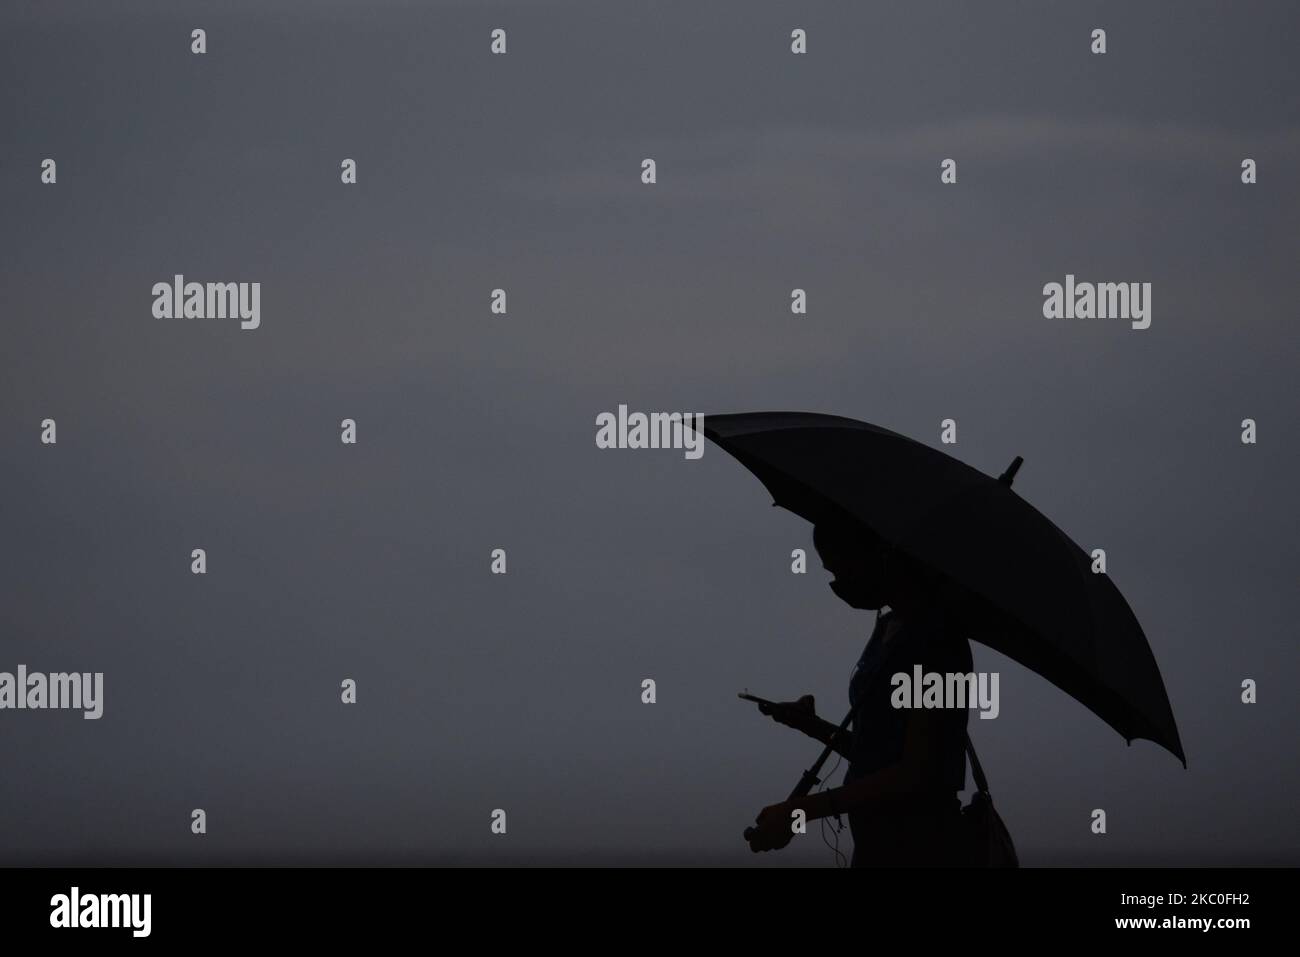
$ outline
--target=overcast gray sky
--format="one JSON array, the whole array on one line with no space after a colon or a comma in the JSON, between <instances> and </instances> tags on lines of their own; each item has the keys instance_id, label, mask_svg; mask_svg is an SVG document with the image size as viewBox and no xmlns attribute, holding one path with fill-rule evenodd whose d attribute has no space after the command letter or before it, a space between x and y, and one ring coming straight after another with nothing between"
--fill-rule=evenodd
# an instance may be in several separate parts
<instances>
[{"instance_id":1,"label":"overcast gray sky","mask_svg":"<svg viewBox=\"0 0 1300 957\"><path fill-rule=\"evenodd\" d=\"M739 835L760 807L783 798L817 748L734 698L742 687L773 698L809 693L836 719L871 620L836 601L820 568L792 576L789 555L811 535L726 454L597 450L594 416L612 409L724 412L787 408L850 415L938 444L940 419L958 420L957 457L991 474L1024 455L1016 489L1086 547L1106 548L1110 573L1142 621L1168 687L1190 767L1143 740L1132 746L1059 690L980 645L975 667L1001 672L1001 715L972 725L996 798L1026 864L1300 863L1297 652L1296 273L1300 112L1295 55L1300 7L1279 3L598 3L9 3L0 8L0 482L0 669L104 671L104 719L54 712L0 712L0 858L9 862L575 861L830 865L832 856L813 835L777 855L752 856ZM153 318L151 286L178 273L199 281L260 281L262 326ZM1042 286L1065 278L1153 283L1152 325L1042 318ZM508 549L509 574L488 574L491 548ZM808 289L809 315L790 315L791 288ZM508 30L508 55L488 54L491 28ZM958 159L958 185L938 183L942 158ZM508 290L509 315L488 314L494 287ZM489 833L491 809L508 810L508 835ZM358 185L339 183L342 158L358 160ZM189 834L193 807L208 811L209 834ZM1258 160L1259 184L1240 184L1242 158ZM793 28L808 30L808 55L788 52ZM1108 54L1088 52L1093 27L1108 30ZM359 682L355 707L338 702L343 677ZM208 550L208 575L189 574L194 547ZM342 418L358 421L357 446L339 443ZM58 445L38 442L45 417L58 420ZM192 28L207 29L208 54L190 54ZM642 158L657 159L658 184L640 184ZM1239 442L1244 417L1258 420L1258 445ZM58 160L57 185L39 183L43 158ZM1246 677L1259 681L1259 704L1238 701ZM1088 831L1096 807L1107 809L1109 834ZM645 677L657 680L658 704L639 701Z\"/></svg>"}]
</instances>

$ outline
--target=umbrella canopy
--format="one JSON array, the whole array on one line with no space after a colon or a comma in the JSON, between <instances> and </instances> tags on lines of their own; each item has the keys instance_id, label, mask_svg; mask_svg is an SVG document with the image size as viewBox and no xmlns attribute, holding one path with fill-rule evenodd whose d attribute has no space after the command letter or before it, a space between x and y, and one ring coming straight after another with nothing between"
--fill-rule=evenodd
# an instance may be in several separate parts
<instances>
[{"instance_id":1,"label":"umbrella canopy","mask_svg":"<svg viewBox=\"0 0 1300 957\"><path fill-rule=\"evenodd\" d=\"M1038 673L1089 708L1129 741L1140 738L1156 742L1187 763L1157 663L1135 614L1107 575L1092 572L1092 557L1010 488L1011 469L1001 482L904 435L848 418L795 411L704 416L703 433L757 475L777 504L813 522L857 522L914 559L942 574L971 600L970 636Z\"/></svg>"}]
</instances>

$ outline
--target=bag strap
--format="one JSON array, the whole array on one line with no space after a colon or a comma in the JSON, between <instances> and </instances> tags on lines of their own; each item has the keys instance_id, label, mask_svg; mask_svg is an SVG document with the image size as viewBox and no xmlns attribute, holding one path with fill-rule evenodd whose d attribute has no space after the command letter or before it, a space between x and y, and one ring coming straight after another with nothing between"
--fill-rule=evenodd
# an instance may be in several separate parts
<instances>
[{"instance_id":1,"label":"bag strap","mask_svg":"<svg viewBox=\"0 0 1300 957\"><path fill-rule=\"evenodd\" d=\"M973 746L968 732L965 736L965 749L970 760L972 773L977 789L991 801L987 780Z\"/></svg>"}]
</instances>

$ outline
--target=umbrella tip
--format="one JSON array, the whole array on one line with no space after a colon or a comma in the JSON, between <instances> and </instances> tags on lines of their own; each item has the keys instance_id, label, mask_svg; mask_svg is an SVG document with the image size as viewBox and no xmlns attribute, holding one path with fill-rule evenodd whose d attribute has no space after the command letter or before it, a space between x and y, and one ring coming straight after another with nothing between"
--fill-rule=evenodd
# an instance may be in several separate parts
<instances>
[{"instance_id":1,"label":"umbrella tip","mask_svg":"<svg viewBox=\"0 0 1300 957\"><path fill-rule=\"evenodd\" d=\"M1023 458L1017 455L1008 467L999 477L998 481L1003 484L1009 487L1012 485L1015 476L1023 463Z\"/></svg>"}]
</instances>

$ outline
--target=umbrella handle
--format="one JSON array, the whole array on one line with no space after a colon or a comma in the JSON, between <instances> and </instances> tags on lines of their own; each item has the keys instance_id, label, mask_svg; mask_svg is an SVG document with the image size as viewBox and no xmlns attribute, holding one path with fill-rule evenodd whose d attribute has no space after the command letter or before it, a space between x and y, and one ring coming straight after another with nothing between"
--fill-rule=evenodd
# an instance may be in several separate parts
<instances>
[{"instance_id":1,"label":"umbrella handle","mask_svg":"<svg viewBox=\"0 0 1300 957\"><path fill-rule=\"evenodd\" d=\"M821 782L817 774L827 755L825 752L812 768L804 771L799 782L794 788L787 800L791 801L809 794L813 788ZM748 842L759 833L756 827L747 827L743 833L744 839ZM827 753L831 750L828 744Z\"/></svg>"},{"instance_id":2,"label":"umbrella handle","mask_svg":"<svg viewBox=\"0 0 1300 957\"><path fill-rule=\"evenodd\" d=\"M804 771L799 781L790 794L788 800L793 800L807 795L820 781L818 775L826 761L834 750L835 737L846 730L854 715L856 709L850 709L836 731L827 743L824 749L812 767ZM744 839L749 842L758 832L756 828L749 827L744 832Z\"/></svg>"},{"instance_id":3,"label":"umbrella handle","mask_svg":"<svg viewBox=\"0 0 1300 957\"><path fill-rule=\"evenodd\" d=\"M804 772L799 782L790 794L789 800L793 800L806 795L821 781L811 769ZM757 828L750 827L745 829L743 837L748 841L758 834Z\"/></svg>"}]
</instances>

